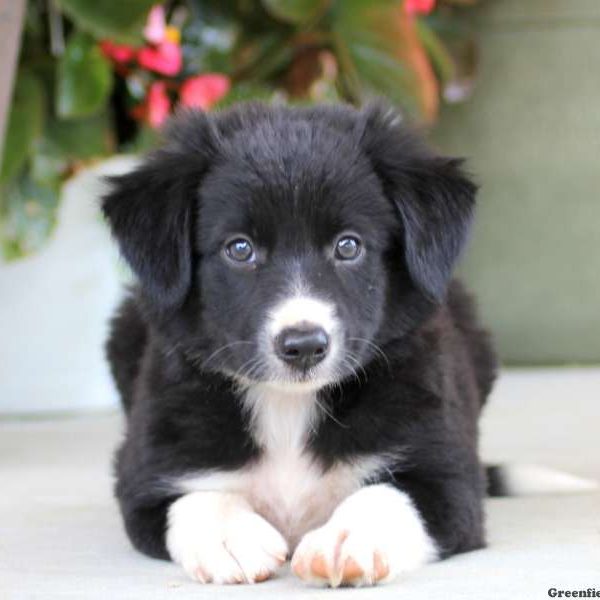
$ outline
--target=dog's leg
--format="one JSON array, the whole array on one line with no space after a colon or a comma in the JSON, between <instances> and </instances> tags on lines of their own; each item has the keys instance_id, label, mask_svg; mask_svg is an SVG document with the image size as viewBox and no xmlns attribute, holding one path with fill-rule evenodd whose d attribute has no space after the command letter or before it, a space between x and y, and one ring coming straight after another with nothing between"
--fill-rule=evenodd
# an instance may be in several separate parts
<instances>
[{"instance_id":1,"label":"dog's leg","mask_svg":"<svg viewBox=\"0 0 600 600\"><path fill-rule=\"evenodd\" d=\"M233 493L207 492L190 493L176 500L169 508L167 523L166 545L170 556L194 579L203 583L253 583L268 579L286 559L288 551L287 543L278 531L254 511L242 496Z\"/></svg>"},{"instance_id":2,"label":"dog's leg","mask_svg":"<svg viewBox=\"0 0 600 600\"><path fill-rule=\"evenodd\" d=\"M292 568L295 574L308 582L335 587L341 585L372 585L376 583L390 581L400 574L411 571L438 557L437 545L428 532L423 519L409 495L388 484L379 484L365 487L351 495L339 505L328 522L323 526L306 534L296 549L292 561Z\"/></svg>"}]
</instances>

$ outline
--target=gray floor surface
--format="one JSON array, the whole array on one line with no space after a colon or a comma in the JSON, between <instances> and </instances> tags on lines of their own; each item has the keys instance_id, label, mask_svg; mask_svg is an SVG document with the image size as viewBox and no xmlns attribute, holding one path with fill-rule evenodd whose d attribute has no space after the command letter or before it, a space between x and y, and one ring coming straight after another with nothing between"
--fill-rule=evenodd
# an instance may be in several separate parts
<instances>
[{"instance_id":1,"label":"gray floor surface","mask_svg":"<svg viewBox=\"0 0 600 600\"><path fill-rule=\"evenodd\" d=\"M595 586L600 595L600 492L488 500L487 505L489 548L429 566L397 583L373 589L322 590L309 588L291 576L286 568L272 581L252 586L204 586L188 581L176 565L150 560L133 551L126 540L111 493L110 456L121 435L122 422L118 415L91 415L74 418L0 422L0 598L148 599L261 598L361 598L526 599L547 598L549 588L577 590ZM482 452L486 460L536 462L600 481L600 370L541 371L513 371L503 376L482 424Z\"/></svg>"}]
</instances>

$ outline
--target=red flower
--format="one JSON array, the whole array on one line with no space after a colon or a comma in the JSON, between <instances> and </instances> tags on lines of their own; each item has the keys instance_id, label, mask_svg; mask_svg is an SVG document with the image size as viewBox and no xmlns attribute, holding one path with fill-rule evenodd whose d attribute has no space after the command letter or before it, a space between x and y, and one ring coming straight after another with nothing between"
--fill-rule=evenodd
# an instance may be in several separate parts
<instances>
[{"instance_id":1,"label":"red flower","mask_svg":"<svg viewBox=\"0 0 600 600\"><path fill-rule=\"evenodd\" d=\"M151 127L156 128L161 126L167 118L170 112L171 105L166 90L166 82L162 81L155 81L150 86L144 102L136 106L132 111L132 115L137 119L147 122Z\"/></svg>"},{"instance_id":2,"label":"red flower","mask_svg":"<svg viewBox=\"0 0 600 600\"><path fill-rule=\"evenodd\" d=\"M108 40L104 40L100 42L100 49L106 57L114 61L115 63L122 64L132 61L135 57L136 51L132 46L116 44Z\"/></svg>"},{"instance_id":3,"label":"red flower","mask_svg":"<svg viewBox=\"0 0 600 600\"><path fill-rule=\"evenodd\" d=\"M220 74L205 74L189 78L182 84L180 92L180 101L183 106L192 107L196 107L205 110L209 109L228 93L231 84L227 76Z\"/></svg>"},{"instance_id":4,"label":"red flower","mask_svg":"<svg viewBox=\"0 0 600 600\"><path fill-rule=\"evenodd\" d=\"M182 67L182 51L178 44L168 40L164 40L155 47L144 47L138 52L137 59L140 66L144 68L164 75L171 76L177 75L180 71Z\"/></svg>"},{"instance_id":5,"label":"red flower","mask_svg":"<svg viewBox=\"0 0 600 600\"><path fill-rule=\"evenodd\" d=\"M430 13L435 8L436 0L405 0L405 9L408 14L412 15L421 14L425 15Z\"/></svg>"}]
</instances>

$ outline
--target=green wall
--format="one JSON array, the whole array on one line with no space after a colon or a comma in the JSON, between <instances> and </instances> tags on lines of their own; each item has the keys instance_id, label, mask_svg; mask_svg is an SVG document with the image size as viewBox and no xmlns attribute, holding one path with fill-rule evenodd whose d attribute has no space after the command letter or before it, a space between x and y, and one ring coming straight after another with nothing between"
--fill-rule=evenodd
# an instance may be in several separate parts
<instances>
[{"instance_id":1,"label":"green wall","mask_svg":"<svg viewBox=\"0 0 600 600\"><path fill-rule=\"evenodd\" d=\"M482 186L477 227L461 270L478 296L482 314L493 330L505 362L523 364L558 363L600 363L600 0L485 0L475 19L481 35L480 81L472 99L465 104L446 108L433 138L445 152L466 156L468 167Z\"/></svg>"}]
</instances>

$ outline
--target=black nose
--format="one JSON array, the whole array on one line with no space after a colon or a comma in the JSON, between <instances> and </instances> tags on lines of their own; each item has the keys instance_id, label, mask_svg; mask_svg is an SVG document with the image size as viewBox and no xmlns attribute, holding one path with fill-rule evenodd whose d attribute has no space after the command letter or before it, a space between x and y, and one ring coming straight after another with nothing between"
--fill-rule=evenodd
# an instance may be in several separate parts
<instances>
[{"instance_id":1,"label":"black nose","mask_svg":"<svg viewBox=\"0 0 600 600\"><path fill-rule=\"evenodd\" d=\"M276 351L279 358L291 366L302 369L307 369L317 364L323 360L328 352L329 342L329 338L326 332L320 328L303 329L293 328L289 328L282 331L277 337L275 341Z\"/></svg>"}]
</instances>

